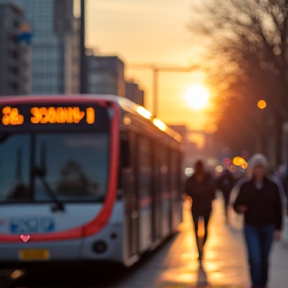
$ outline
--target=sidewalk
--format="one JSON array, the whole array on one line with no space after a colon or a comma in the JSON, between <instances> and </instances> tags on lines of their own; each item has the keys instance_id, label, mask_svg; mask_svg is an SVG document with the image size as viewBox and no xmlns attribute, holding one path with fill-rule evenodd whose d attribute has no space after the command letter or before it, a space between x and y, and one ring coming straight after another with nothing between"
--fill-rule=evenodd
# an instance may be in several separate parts
<instances>
[{"instance_id":1,"label":"sidewalk","mask_svg":"<svg viewBox=\"0 0 288 288\"><path fill-rule=\"evenodd\" d=\"M231 225L226 225L224 216L222 199L218 198L214 203L212 216L209 228L209 236L205 250L203 265L204 271L199 268L196 261L197 253L192 227L190 212L187 203L185 203L184 222L180 225L181 233L171 247L163 265L165 269L158 279L159 287L208 287L218 287L241 288L248 287L250 280L245 245L242 232L242 219L234 214ZM273 249L271 258L270 281L269 288L288 288L288 242L283 240L279 243L275 243ZM186 286L175 286L176 282L178 284L186 283ZM285 238L287 234L288 230L285 230ZM205 283L208 285L199 285ZM192 285L190 283L197 283Z\"/></svg>"},{"instance_id":2,"label":"sidewalk","mask_svg":"<svg viewBox=\"0 0 288 288\"><path fill-rule=\"evenodd\" d=\"M250 281L249 277L246 252L241 229L242 223L241 218L232 213L232 224L226 226L221 197L214 201L213 212L209 226L209 234L207 243L205 250L202 270L199 266L197 259L197 250L194 235L190 209L188 203L184 203L184 220L179 229L179 233L156 251L129 272L129 276L116 284L113 288L197 288L246 288ZM272 253L271 270L271 282L269 288L288 288L288 245L286 246L285 241L274 245Z\"/></svg>"},{"instance_id":3,"label":"sidewalk","mask_svg":"<svg viewBox=\"0 0 288 288\"><path fill-rule=\"evenodd\" d=\"M224 215L222 203L222 199L218 199L214 201L213 212L209 226L209 231L208 240L205 248L203 264L207 285L209 282L212 287L226 287L241 288L246 286L249 282L249 278L246 260L245 248L243 244L242 232L238 223L234 223L233 227L226 225ZM183 287L197 287L197 283L206 281L198 278L203 278L202 272L199 268L197 260L197 251L192 228L193 227L189 205L185 202L184 209L184 220L180 227L181 233L174 243L166 257L164 264L167 267L160 277L158 281L160 287L170 287L164 285L170 283L184 283L188 286Z\"/></svg>"}]
</instances>

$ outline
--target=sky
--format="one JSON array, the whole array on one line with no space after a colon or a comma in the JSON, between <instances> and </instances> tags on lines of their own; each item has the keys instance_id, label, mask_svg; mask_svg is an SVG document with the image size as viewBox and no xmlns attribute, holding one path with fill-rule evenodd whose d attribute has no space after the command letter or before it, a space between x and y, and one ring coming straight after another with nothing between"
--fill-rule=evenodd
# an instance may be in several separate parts
<instances>
[{"instance_id":1,"label":"sky","mask_svg":"<svg viewBox=\"0 0 288 288\"><path fill-rule=\"evenodd\" d=\"M198 40L194 39L188 27L189 21L192 17L191 1L196 1L194 0L86 0L87 21L86 26L86 46L97 49L99 55L118 55L126 64L125 72L127 79L134 79L145 92L145 106L148 110L152 111L152 72L148 70L140 70L132 69L129 65L140 64L153 64L165 66L188 67L202 50ZM159 107L157 117L169 124L185 124L194 129L200 129L205 128L205 113L193 111L187 104L184 97L185 92L192 84L200 84L205 85L203 76L200 72L188 73L181 73L161 72L159 76Z\"/></svg>"}]
</instances>

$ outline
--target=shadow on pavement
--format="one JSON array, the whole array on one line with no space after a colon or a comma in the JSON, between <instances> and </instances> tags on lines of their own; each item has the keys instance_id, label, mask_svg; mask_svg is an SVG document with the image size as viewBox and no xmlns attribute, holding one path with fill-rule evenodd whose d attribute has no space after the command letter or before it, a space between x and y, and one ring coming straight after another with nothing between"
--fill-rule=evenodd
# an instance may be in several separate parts
<instances>
[{"instance_id":1,"label":"shadow on pavement","mask_svg":"<svg viewBox=\"0 0 288 288\"><path fill-rule=\"evenodd\" d=\"M210 288L212 287L208 281L207 276L207 274L203 266L200 264L198 269L197 278L197 282L195 288Z\"/></svg>"}]
</instances>

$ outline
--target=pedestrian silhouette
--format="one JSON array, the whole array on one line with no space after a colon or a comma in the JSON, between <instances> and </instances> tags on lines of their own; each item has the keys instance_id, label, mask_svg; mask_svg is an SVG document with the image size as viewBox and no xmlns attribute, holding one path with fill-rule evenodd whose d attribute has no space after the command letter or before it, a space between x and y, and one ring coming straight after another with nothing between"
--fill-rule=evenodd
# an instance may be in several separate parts
<instances>
[{"instance_id":1,"label":"pedestrian silhouette","mask_svg":"<svg viewBox=\"0 0 288 288\"><path fill-rule=\"evenodd\" d=\"M268 281L269 256L273 240L279 241L281 235L283 216L282 190L281 183L277 183L276 180L268 176L267 172L268 164L266 157L261 154L255 154L250 160L248 164L249 172L248 179L242 183L239 188L239 193L233 205L236 212L244 214L244 234L249 258L250 274L252 282L252 288L266 288Z\"/></svg>"},{"instance_id":2,"label":"pedestrian silhouette","mask_svg":"<svg viewBox=\"0 0 288 288\"><path fill-rule=\"evenodd\" d=\"M233 188L236 182L232 174L229 169L225 169L217 180L217 189L218 189L222 192L224 203L224 207L226 219L227 223L229 221L228 216L228 210L230 195Z\"/></svg>"},{"instance_id":3,"label":"pedestrian silhouette","mask_svg":"<svg viewBox=\"0 0 288 288\"><path fill-rule=\"evenodd\" d=\"M192 208L191 206L192 217L194 224L195 234L199 257L197 258L201 261L203 257L203 249L207 239L208 233L207 229L212 209L212 202L215 198L215 182L212 176L205 170L203 161L199 160L195 163L195 171L193 175L187 179L186 186L186 194L192 198Z\"/></svg>"}]
</instances>

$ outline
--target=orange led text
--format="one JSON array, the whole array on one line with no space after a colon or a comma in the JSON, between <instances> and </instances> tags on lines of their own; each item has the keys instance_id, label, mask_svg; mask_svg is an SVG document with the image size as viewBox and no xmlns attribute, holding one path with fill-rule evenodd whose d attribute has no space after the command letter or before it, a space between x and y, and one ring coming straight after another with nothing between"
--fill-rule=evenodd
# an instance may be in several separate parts
<instances>
[{"instance_id":1,"label":"orange led text","mask_svg":"<svg viewBox=\"0 0 288 288\"><path fill-rule=\"evenodd\" d=\"M34 106L31 110L32 117L31 118L31 123L36 124L44 124L51 123L49 124L60 123L78 123L84 118L86 114L86 122L89 124L93 124L95 121L95 110L92 108L87 108L86 113L83 111L81 111L79 107L41 107L39 108Z\"/></svg>"},{"instance_id":2,"label":"orange led text","mask_svg":"<svg viewBox=\"0 0 288 288\"><path fill-rule=\"evenodd\" d=\"M2 120L2 124L7 125L19 125L23 124L24 120L24 119L23 115L20 114L17 108L13 108L6 106L8 107L3 108L2 113L3 113Z\"/></svg>"}]
</instances>

